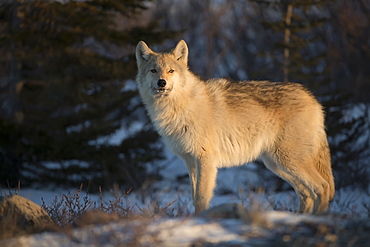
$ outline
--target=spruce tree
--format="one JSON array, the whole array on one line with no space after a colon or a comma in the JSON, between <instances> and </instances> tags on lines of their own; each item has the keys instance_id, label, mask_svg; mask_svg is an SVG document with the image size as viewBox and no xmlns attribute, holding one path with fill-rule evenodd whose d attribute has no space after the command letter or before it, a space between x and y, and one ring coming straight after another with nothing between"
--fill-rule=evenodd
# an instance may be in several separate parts
<instances>
[{"instance_id":1,"label":"spruce tree","mask_svg":"<svg viewBox=\"0 0 370 247\"><path fill-rule=\"evenodd\" d=\"M252 0L259 3L265 7L273 5L274 8L266 8L272 11L278 9L281 18L276 18L277 12L272 13L275 18L265 18L261 24L272 33L273 47L269 50L261 52L261 55L266 56L273 65L268 66L270 70L266 73L276 77L266 79L275 80L293 81L302 83L314 91L325 108L326 114L326 122L332 158L332 162L337 186L346 186L358 183L366 188L367 184L365 177L369 177L370 170L365 163L369 156L368 148L369 144L367 140L359 144L357 140L361 139L366 133L368 126L368 110L364 109L360 118L352 118L347 121L344 110L352 107L350 103L350 95L339 89L334 90L336 82L332 80L332 74L330 70L327 46L323 37L324 33L322 28L328 20L323 14L325 9L331 1L323 0L316 0L278 1L274 2L262 0ZM272 14L267 11L264 15Z\"/></svg>"},{"instance_id":2,"label":"spruce tree","mask_svg":"<svg viewBox=\"0 0 370 247\"><path fill-rule=\"evenodd\" d=\"M303 83L307 85L312 89L317 89L327 83L328 73L328 67L325 63L326 53L325 46L320 39L320 29L328 18L322 15L320 10L330 1L326 0L304 0L288 1L284 0L278 1L252 0L264 6L261 8L263 18L261 24L266 30L271 32L271 48L267 48L265 51L261 51L260 55L267 57L269 61L272 65L267 66L272 69L268 72L274 76L273 80L286 81L294 81Z\"/></svg>"},{"instance_id":3,"label":"spruce tree","mask_svg":"<svg viewBox=\"0 0 370 247\"><path fill-rule=\"evenodd\" d=\"M75 185L83 182L106 187L115 183L127 185L131 187L139 186L144 177L143 165L163 158L161 145L156 134L150 126L143 110L133 81L136 71L134 55L134 47L139 40L143 39L151 43L157 43L172 35L170 31L160 31L154 22L139 23L139 13L145 9L146 1L138 0L123 1L113 0L71 1L35 0L33 1L3 1L0 5L0 50L3 55L0 61L0 71L1 87L0 100L2 105L0 120L0 183L14 185L19 179L24 186L36 182L45 183L53 182L65 185ZM109 142L111 136L121 132L119 140L115 143Z\"/></svg>"}]
</instances>

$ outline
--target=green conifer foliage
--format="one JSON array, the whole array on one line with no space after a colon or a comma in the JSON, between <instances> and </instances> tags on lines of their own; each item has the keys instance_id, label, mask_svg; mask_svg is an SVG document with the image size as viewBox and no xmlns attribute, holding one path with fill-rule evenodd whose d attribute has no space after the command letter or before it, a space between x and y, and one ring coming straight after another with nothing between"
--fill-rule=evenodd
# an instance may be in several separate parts
<instances>
[{"instance_id":1,"label":"green conifer foliage","mask_svg":"<svg viewBox=\"0 0 370 247\"><path fill-rule=\"evenodd\" d=\"M369 185L366 178L370 176L370 169L368 164L369 154L368 150L370 137L366 130L369 124L369 112L366 105L355 106L351 104L350 94L337 86L338 82L334 79L334 74L331 70L330 65L332 63L328 47L332 45L327 42L323 28L328 19L325 15L328 11L329 4L336 4L332 1L324 0L271 1L261 0L252 0L264 6L268 10L261 24L272 33L272 49L260 53L268 58L272 65L267 73L275 77L267 79L301 82L314 91L325 108L327 131L329 138L333 166L337 187L359 184L365 188ZM356 109L362 113L356 118L349 117L349 109Z\"/></svg>"},{"instance_id":2,"label":"green conifer foliage","mask_svg":"<svg viewBox=\"0 0 370 247\"><path fill-rule=\"evenodd\" d=\"M151 43L159 42L174 34L159 30L154 22L140 20L140 13L145 10L147 1L137 0L124 1L112 0L72 1L37 0L23 1L17 0L0 2L0 87L0 184L15 184L19 180L25 185L35 182L46 183L53 182L65 185L72 185L90 182L98 186L110 185L117 183L134 187L139 185L144 178L143 165L163 158L161 145L156 134L151 128L141 106L133 80L137 70L133 52L136 44L141 38ZM108 138L117 133L121 133L120 138L116 143L111 143Z\"/></svg>"}]
</instances>

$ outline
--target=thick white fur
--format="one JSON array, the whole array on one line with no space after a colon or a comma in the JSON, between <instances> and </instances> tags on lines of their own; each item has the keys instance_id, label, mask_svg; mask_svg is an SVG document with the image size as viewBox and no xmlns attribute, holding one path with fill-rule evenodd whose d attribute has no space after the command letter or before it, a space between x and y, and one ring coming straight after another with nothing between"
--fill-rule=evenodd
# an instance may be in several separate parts
<instances>
[{"instance_id":1,"label":"thick white fur","mask_svg":"<svg viewBox=\"0 0 370 247\"><path fill-rule=\"evenodd\" d=\"M330 162L330 157L324 125L324 118L322 107L312 95L300 85L292 83L251 82L233 82L223 79L202 80L188 70L188 48L185 41L180 41L171 53L157 53L152 51L142 40L136 47L136 56L138 68L137 83L142 100L156 129L170 149L184 160L189 175L196 214L208 208L213 194L218 168L236 166L261 158L269 169L292 185L300 199L299 212L310 213L320 213L327 210L329 202L334 196L334 182ZM166 80L166 86L160 91L157 83L160 78Z\"/></svg>"}]
</instances>

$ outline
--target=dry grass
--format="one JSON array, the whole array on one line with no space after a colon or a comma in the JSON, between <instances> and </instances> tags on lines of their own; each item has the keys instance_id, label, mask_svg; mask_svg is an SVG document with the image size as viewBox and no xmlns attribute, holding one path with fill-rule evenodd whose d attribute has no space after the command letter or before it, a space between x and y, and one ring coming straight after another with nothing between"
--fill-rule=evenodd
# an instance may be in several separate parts
<instances>
[{"instance_id":1,"label":"dry grass","mask_svg":"<svg viewBox=\"0 0 370 247\"><path fill-rule=\"evenodd\" d=\"M100 218L103 224L108 219L117 220L115 219L130 218L130 219L135 218L142 217L150 219L158 216L165 217L177 217L182 215L174 214L174 209L170 207L173 206L176 201L174 201L163 207L159 203L154 202L146 207L141 207L136 204L131 205L127 197L131 191L119 191L115 189L111 191L111 195L108 200L104 200L103 192L100 187L99 197L98 201L92 201L88 191L84 192L84 187L82 184L80 188L73 193L71 192L64 194L61 197L55 196L54 200L48 206L42 198L42 207L59 226L63 228L69 226L84 225L83 221L90 222L99 222ZM185 210L177 210L177 212L185 212ZM90 212L95 212L92 214L88 213ZM80 222L77 225L76 221Z\"/></svg>"},{"instance_id":2,"label":"dry grass","mask_svg":"<svg viewBox=\"0 0 370 247\"><path fill-rule=\"evenodd\" d=\"M97 201L92 201L88 189L82 185L74 192L69 192L55 197L53 201L48 205L43 201L42 207L59 226L58 230L73 239L73 231L75 227L81 228L92 224L105 224L123 219L127 220L128 224L123 224L131 234L125 243L131 246L140 246L141 240L150 238L152 242L156 244L156 234L147 236L147 227L158 218L189 217L189 209L179 201L174 201L163 206L156 201L144 207L129 203L128 197L130 190L126 191L113 188L107 200L101 190ZM305 245L318 246L337 246L346 243L347 240L360 245L369 240L368 235L370 225L366 223L368 219L356 219L356 212L341 214L329 214L324 217L332 217L333 220L344 219L349 220L343 227L303 222L295 226L283 225L277 227L271 226L264 212L273 209L291 211L295 204L293 198L282 204L272 199L262 204L259 203L259 196L266 195L265 191L261 190L256 193L242 193L241 203L242 208L238 210L235 218L239 218L247 225L252 225L272 232L272 238L262 240L250 233L245 233L247 239L269 243L274 243L280 246L301 246ZM339 193L336 204L341 207L350 207L348 202L343 199L339 200L341 195ZM112 236L118 240L122 238L122 232L115 232L112 227ZM234 208L227 208L223 211L226 215L235 214ZM8 189L7 195L20 193L20 187L12 191ZM363 202L364 206L368 211L370 216L370 204ZM209 214L208 220L213 221L220 217L213 217ZM217 216L221 215L215 208L213 212L217 212ZM354 201L353 197L347 200Z\"/></svg>"}]
</instances>

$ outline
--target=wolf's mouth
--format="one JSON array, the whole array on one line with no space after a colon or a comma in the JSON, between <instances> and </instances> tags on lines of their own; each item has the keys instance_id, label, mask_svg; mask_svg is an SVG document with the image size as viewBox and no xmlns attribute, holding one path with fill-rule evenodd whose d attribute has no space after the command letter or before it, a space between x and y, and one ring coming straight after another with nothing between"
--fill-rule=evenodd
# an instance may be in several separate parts
<instances>
[{"instance_id":1,"label":"wolf's mouth","mask_svg":"<svg viewBox=\"0 0 370 247\"><path fill-rule=\"evenodd\" d=\"M164 88L152 88L152 92L153 90L154 94L161 95L167 95L171 90L172 89Z\"/></svg>"}]
</instances>

